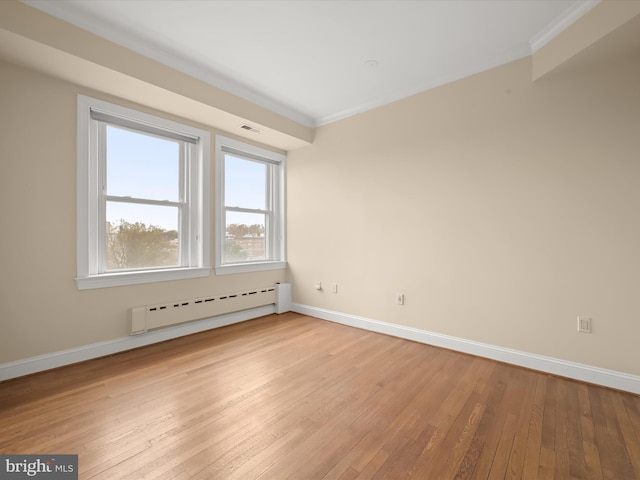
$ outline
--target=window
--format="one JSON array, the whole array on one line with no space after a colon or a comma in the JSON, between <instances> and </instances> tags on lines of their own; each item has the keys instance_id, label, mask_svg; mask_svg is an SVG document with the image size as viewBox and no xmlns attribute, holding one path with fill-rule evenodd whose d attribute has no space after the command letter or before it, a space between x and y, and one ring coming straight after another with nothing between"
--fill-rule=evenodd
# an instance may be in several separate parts
<instances>
[{"instance_id":1,"label":"window","mask_svg":"<svg viewBox=\"0 0 640 480\"><path fill-rule=\"evenodd\" d=\"M216 233L215 268L216 274L224 274L279 269L286 268L285 249L285 180L286 157L281 154L218 135L216 141Z\"/></svg>"},{"instance_id":2,"label":"window","mask_svg":"<svg viewBox=\"0 0 640 480\"><path fill-rule=\"evenodd\" d=\"M207 132L88 97L78 95L78 271L77 284L80 289L132 284L206 276L209 272L209 201L208 196L210 136Z\"/></svg>"}]
</instances>

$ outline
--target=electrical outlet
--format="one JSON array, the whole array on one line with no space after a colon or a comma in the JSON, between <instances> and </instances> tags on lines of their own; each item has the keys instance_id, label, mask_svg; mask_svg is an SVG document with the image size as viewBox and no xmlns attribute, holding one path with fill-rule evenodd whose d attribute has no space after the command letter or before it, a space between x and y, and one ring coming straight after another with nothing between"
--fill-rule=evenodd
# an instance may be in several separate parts
<instances>
[{"instance_id":1,"label":"electrical outlet","mask_svg":"<svg viewBox=\"0 0 640 480\"><path fill-rule=\"evenodd\" d=\"M578 317L577 320L577 331L583 333L591 333L591 318L583 317Z\"/></svg>"},{"instance_id":2,"label":"electrical outlet","mask_svg":"<svg viewBox=\"0 0 640 480\"><path fill-rule=\"evenodd\" d=\"M404 294L402 293L397 293L396 296L396 304L399 305L404 305Z\"/></svg>"},{"instance_id":3,"label":"electrical outlet","mask_svg":"<svg viewBox=\"0 0 640 480\"><path fill-rule=\"evenodd\" d=\"M331 292L335 294L339 293L338 292L338 284L336 283L332 283L331 286Z\"/></svg>"}]
</instances>

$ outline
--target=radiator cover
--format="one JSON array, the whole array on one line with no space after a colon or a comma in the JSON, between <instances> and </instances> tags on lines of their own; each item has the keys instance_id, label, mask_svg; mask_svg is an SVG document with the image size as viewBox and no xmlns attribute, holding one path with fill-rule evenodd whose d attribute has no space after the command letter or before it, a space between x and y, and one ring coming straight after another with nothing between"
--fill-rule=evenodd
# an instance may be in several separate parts
<instances>
[{"instance_id":1,"label":"radiator cover","mask_svg":"<svg viewBox=\"0 0 640 480\"><path fill-rule=\"evenodd\" d=\"M138 306L130 308L130 331L132 335L144 333L150 330L229 313L276 303L276 288L272 286L266 288L247 290L249 291L189 299L153 305Z\"/></svg>"}]
</instances>

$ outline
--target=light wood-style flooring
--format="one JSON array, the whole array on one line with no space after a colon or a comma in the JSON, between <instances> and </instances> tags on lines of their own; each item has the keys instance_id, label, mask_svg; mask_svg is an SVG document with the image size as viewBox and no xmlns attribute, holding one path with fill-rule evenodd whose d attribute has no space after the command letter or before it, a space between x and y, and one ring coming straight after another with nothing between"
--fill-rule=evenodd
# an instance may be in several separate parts
<instances>
[{"instance_id":1,"label":"light wood-style flooring","mask_svg":"<svg viewBox=\"0 0 640 480\"><path fill-rule=\"evenodd\" d=\"M227 480L388 479L610 479L623 480L640 479L640 397L300 315L274 315L31 376L0 383L0 453L78 453L80 479L222 479Z\"/></svg>"}]
</instances>

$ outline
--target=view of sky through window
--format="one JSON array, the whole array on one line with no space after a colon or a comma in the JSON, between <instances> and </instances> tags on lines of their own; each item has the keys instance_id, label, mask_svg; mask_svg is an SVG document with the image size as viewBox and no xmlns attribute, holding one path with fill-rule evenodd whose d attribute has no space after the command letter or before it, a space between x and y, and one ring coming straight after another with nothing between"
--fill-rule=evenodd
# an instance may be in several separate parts
<instances>
[{"instance_id":1,"label":"view of sky through window","mask_svg":"<svg viewBox=\"0 0 640 480\"><path fill-rule=\"evenodd\" d=\"M238 207L265 210L267 206L266 202L267 176L267 166L263 163L256 162L236 157L226 153L225 158L225 206L230 207ZM226 211L226 224L265 225L265 220L263 215Z\"/></svg>"},{"instance_id":2,"label":"view of sky through window","mask_svg":"<svg viewBox=\"0 0 640 480\"><path fill-rule=\"evenodd\" d=\"M107 126L107 195L158 200L179 201L179 142L111 126ZM114 224L122 220L131 223L141 222L148 226L154 225L169 230L178 230L178 217L176 208L161 206L161 207L114 202L108 202L107 221Z\"/></svg>"},{"instance_id":3,"label":"view of sky through window","mask_svg":"<svg viewBox=\"0 0 640 480\"><path fill-rule=\"evenodd\" d=\"M179 201L179 142L131 131L119 127L107 126L107 194L111 195L158 200ZM248 208L264 209L266 205L266 165L259 163L227 155L225 164L226 198L226 205ZM143 205L115 202L107 202L107 221L113 224L123 220L129 223L141 222L148 226L154 225L167 230L178 230L178 216L177 209L172 207ZM264 224L264 218L260 215L232 212L227 212L227 224Z\"/></svg>"}]
</instances>

